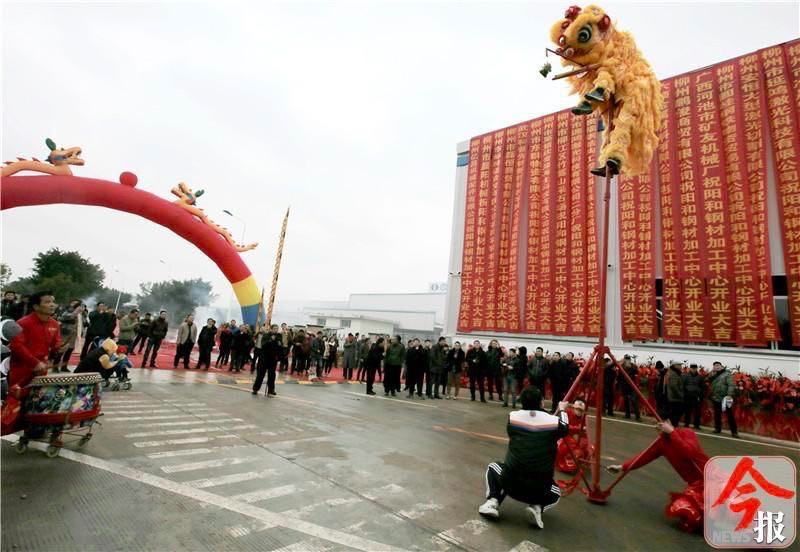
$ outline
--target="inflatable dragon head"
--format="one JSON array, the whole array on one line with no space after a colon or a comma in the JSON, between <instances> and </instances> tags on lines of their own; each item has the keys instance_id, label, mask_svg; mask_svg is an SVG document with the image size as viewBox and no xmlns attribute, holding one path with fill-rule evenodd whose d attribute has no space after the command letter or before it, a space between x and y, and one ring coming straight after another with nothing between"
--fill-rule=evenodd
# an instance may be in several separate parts
<instances>
[{"instance_id":1,"label":"inflatable dragon head","mask_svg":"<svg viewBox=\"0 0 800 552\"><path fill-rule=\"evenodd\" d=\"M82 152L81 147L58 148L54 141L48 137L46 140L46 144L50 150L50 153L47 160L52 164L56 166L63 165L75 165L82 166L85 162L80 156Z\"/></svg>"},{"instance_id":2,"label":"inflatable dragon head","mask_svg":"<svg viewBox=\"0 0 800 552\"><path fill-rule=\"evenodd\" d=\"M608 14L601 8L595 5L590 5L582 9L577 6L570 6L565 13L564 18L553 24L550 33L550 38L557 46L557 53L563 57L562 63L566 65L574 62L580 65L589 65L602 60L608 43L607 38L612 31L612 23Z\"/></svg>"}]
</instances>

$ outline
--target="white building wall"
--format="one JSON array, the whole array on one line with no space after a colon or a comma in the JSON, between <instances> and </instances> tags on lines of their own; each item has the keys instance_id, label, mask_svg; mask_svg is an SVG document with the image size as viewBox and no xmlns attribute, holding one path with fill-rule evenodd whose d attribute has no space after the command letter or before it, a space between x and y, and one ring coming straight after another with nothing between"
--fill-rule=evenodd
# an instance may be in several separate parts
<instances>
[{"instance_id":1,"label":"white building wall","mask_svg":"<svg viewBox=\"0 0 800 552\"><path fill-rule=\"evenodd\" d=\"M623 342L621 338L621 320L619 254L617 238L617 188L612 184L610 211L609 267L606 267L609 280L606 308L608 312L606 341L618 358L627 353L634 355L642 362L651 357L666 363L672 359L692 361L708 367L717 359L730 367L739 367L746 372L755 374L766 368L794 378L800 377L800 352L681 344ZM467 176L468 166L456 167L448 283L443 334L453 341L470 342L476 339L484 341L497 337L503 346L526 346L530 352L539 345L549 351L572 352L588 357L596 343L596 339L582 338L566 338L525 334L503 334L487 332L458 333L457 326L460 300ZM774 186L774 173L771 160L768 164L768 218L772 267L773 274L784 274L781 238L777 218L777 203ZM597 197L598 215L598 240L601 235L603 198L601 179L596 179L598 187ZM457 154L468 153L469 140L457 144Z\"/></svg>"},{"instance_id":2,"label":"white building wall","mask_svg":"<svg viewBox=\"0 0 800 552\"><path fill-rule=\"evenodd\" d=\"M405 293L379 294L351 294L348 307L352 309L360 309L390 311L422 311L435 313L435 321L438 325L443 323L445 314L446 293Z\"/></svg>"}]
</instances>

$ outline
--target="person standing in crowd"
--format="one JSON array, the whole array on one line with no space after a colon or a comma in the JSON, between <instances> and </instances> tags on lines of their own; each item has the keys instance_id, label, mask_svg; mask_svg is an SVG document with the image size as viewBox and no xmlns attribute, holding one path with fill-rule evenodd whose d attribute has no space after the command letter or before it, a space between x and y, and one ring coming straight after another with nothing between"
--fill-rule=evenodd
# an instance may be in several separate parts
<instances>
[{"instance_id":1,"label":"person standing in crowd","mask_svg":"<svg viewBox=\"0 0 800 552\"><path fill-rule=\"evenodd\" d=\"M235 370L237 373L244 369L250 359L250 355L253 345L253 337L250 331L249 325L245 324L241 324L238 328L239 332L233 336L232 360L228 371Z\"/></svg>"},{"instance_id":2,"label":"person standing in crowd","mask_svg":"<svg viewBox=\"0 0 800 552\"><path fill-rule=\"evenodd\" d=\"M304 357L303 348L306 338L305 330L300 329L294 336L292 347L292 360L291 373L293 374L297 373L301 374L305 372L307 359Z\"/></svg>"},{"instance_id":3,"label":"person standing in crowd","mask_svg":"<svg viewBox=\"0 0 800 552\"><path fill-rule=\"evenodd\" d=\"M488 360L486 352L483 350L479 340L474 340L472 348L466 354L466 361L468 368L470 387L471 400L476 401L475 395L476 383L479 389L481 402L486 403L484 391L484 381L488 368Z\"/></svg>"},{"instance_id":4,"label":"person standing in crowd","mask_svg":"<svg viewBox=\"0 0 800 552\"><path fill-rule=\"evenodd\" d=\"M623 394L625 416L626 420L631 418L631 404L633 407L633 411L636 421L641 421L639 405L639 397L634 387L630 385L626 378L622 377L620 380L620 384ZM634 384L638 385L638 369L634 363L630 355L626 354L623 359L622 368Z\"/></svg>"},{"instance_id":5,"label":"person standing in crowd","mask_svg":"<svg viewBox=\"0 0 800 552\"><path fill-rule=\"evenodd\" d=\"M366 362L371 346L370 340L368 336L364 336L360 343L358 344L359 350L358 356L359 360L359 365L357 377L358 381L365 382L367 374L367 362Z\"/></svg>"},{"instance_id":6,"label":"person standing in crowd","mask_svg":"<svg viewBox=\"0 0 800 552\"><path fill-rule=\"evenodd\" d=\"M698 371L698 365L695 363L690 364L688 373L683 375L684 398L684 422L687 429L692 422L695 430L699 430L701 417L702 400L704 396L705 386L704 378Z\"/></svg>"},{"instance_id":7,"label":"person standing in crowd","mask_svg":"<svg viewBox=\"0 0 800 552\"><path fill-rule=\"evenodd\" d=\"M562 358L559 352L555 352L551 357L548 367L548 376L551 386L552 397L551 414L555 413L558 403L562 401L564 396L569 388L569 375L566 364Z\"/></svg>"},{"instance_id":8,"label":"person standing in crowd","mask_svg":"<svg viewBox=\"0 0 800 552\"><path fill-rule=\"evenodd\" d=\"M74 350L80 327L82 307L81 300L74 299L69 302L68 306L57 315L57 319L60 324L61 344L54 358L54 372L69 372L69 361Z\"/></svg>"},{"instance_id":9,"label":"person standing in crowd","mask_svg":"<svg viewBox=\"0 0 800 552\"><path fill-rule=\"evenodd\" d=\"M292 346L294 337L291 329L289 329L286 323L281 323L281 339L282 355L280 361L280 371L285 373L288 369L288 362L290 347Z\"/></svg>"},{"instance_id":10,"label":"person standing in crowd","mask_svg":"<svg viewBox=\"0 0 800 552\"><path fill-rule=\"evenodd\" d=\"M663 362L659 360L654 364L658 375L655 391L656 410L660 418L668 418L668 407L666 395L665 378L666 380L667 370Z\"/></svg>"},{"instance_id":11,"label":"person standing in crowd","mask_svg":"<svg viewBox=\"0 0 800 552\"><path fill-rule=\"evenodd\" d=\"M401 369L405 356L405 348L401 342L401 337L398 335L394 335L386 346L386 350L384 358L384 395L387 396L390 392L392 397L396 397L396 392L401 392L400 375Z\"/></svg>"},{"instance_id":12,"label":"person standing in crowd","mask_svg":"<svg viewBox=\"0 0 800 552\"><path fill-rule=\"evenodd\" d=\"M420 383L424 381L425 385L424 386L427 391L432 389L428 382L430 382L431 372L431 363L432 345L431 340L427 339L422 343L425 356L425 360L423 364L422 373L419 379ZM430 393L426 392L426 398L432 399L433 397Z\"/></svg>"},{"instance_id":13,"label":"person standing in crowd","mask_svg":"<svg viewBox=\"0 0 800 552\"><path fill-rule=\"evenodd\" d=\"M375 395L373 388L375 378L375 374L380 365L385 353L385 345L383 337L378 337L377 341L369 347L366 358L364 360L366 372L366 394L371 395ZM364 343L369 343L369 339L365 338Z\"/></svg>"},{"instance_id":14,"label":"person standing in crowd","mask_svg":"<svg viewBox=\"0 0 800 552\"><path fill-rule=\"evenodd\" d=\"M313 369L316 378L321 378L323 373L323 360L324 348L325 348L323 335L321 331L318 331L311 341L310 350L310 370Z\"/></svg>"},{"instance_id":15,"label":"person standing in crowd","mask_svg":"<svg viewBox=\"0 0 800 552\"><path fill-rule=\"evenodd\" d=\"M182 359L184 369L189 369L189 362L191 352L197 339L197 328L194 322L194 318L193 314L188 314L183 323L179 326L176 343L176 352L173 363L173 368L178 368L179 361Z\"/></svg>"},{"instance_id":16,"label":"person standing in crowd","mask_svg":"<svg viewBox=\"0 0 800 552\"><path fill-rule=\"evenodd\" d=\"M150 333L141 366L144 369L148 364L148 358L150 358L149 368L157 368L156 361L157 356L161 343L168 333L167 310L161 310L157 319L151 324Z\"/></svg>"},{"instance_id":17,"label":"person standing in crowd","mask_svg":"<svg viewBox=\"0 0 800 552\"><path fill-rule=\"evenodd\" d=\"M679 423L683 413L684 403L684 392L682 372L682 363L679 361L672 361L665 377L665 388L668 405L668 417L673 427L679 427Z\"/></svg>"},{"instance_id":18,"label":"person standing in crowd","mask_svg":"<svg viewBox=\"0 0 800 552\"><path fill-rule=\"evenodd\" d=\"M567 403L559 403L557 417L542 411L542 398L536 386L523 390L521 395L522 409L509 414L507 428L509 443L505 463L490 463L486 472L487 497L477 511L486 518L499 519L499 506L507 496L528 504L524 512L529 523L543 529L542 513L556 506L561 496L560 488L553 479L559 439L568 433Z\"/></svg>"},{"instance_id":19,"label":"person standing in crowd","mask_svg":"<svg viewBox=\"0 0 800 552\"><path fill-rule=\"evenodd\" d=\"M127 315L120 318L119 321L119 333L117 341L118 346L124 346L129 354L132 348L131 346L135 337L135 329L138 323L139 317L139 310L134 308Z\"/></svg>"},{"instance_id":20,"label":"person standing in crowd","mask_svg":"<svg viewBox=\"0 0 800 552\"><path fill-rule=\"evenodd\" d=\"M252 395L257 395L262 385L265 374L267 377L267 396L276 396L275 385L276 369L282 354L281 334L277 325L272 325L269 332L265 334L262 339L257 368L256 377L252 391Z\"/></svg>"},{"instance_id":21,"label":"person standing in crowd","mask_svg":"<svg viewBox=\"0 0 800 552\"><path fill-rule=\"evenodd\" d=\"M604 406L605 406L607 416L614 417L614 409L615 387L617 376L616 372L617 368L613 361L609 358L605 358L604 362L603 377L604 378L603 385Z\"/></svg>"},{"instance_id":22,"label":"person standing in crowd","mask_svg":"<svg viewBox=\"0 0 800 552\"><path fill-rule=\"evenodd\" d=\"M215 341L217 330L214 319L209 318L205 327L200 332L198 339L199 356L196 367L199 370L201 366L205 366L205 371L209 371L211 360L211 354Z\"/></svg>"},{"instance_id":23,"label":"person standing in crowd","mask_svg":"<svg viewBox=\"0 0 800 552\"><path fill-rule=\"evenodd\" d=\"M447 383L446 379L447 369L446 370L448 347L447 342L445 337L440 337L437 343L432 349L430 355L430 370L428 383L426 389L426 394L430 397L433 390L433 399L441 399L440 390L440 386L442 394L445 394Z\"/></svg>"},{"instance_id":24,"label":"person standing in crowd","mask_svg":"<svg viewBox=\"0 0 800 552\"><path fill-rule=\"evenodd\" d=\"M103 302L98 302L94 310L89 316L89 322L85 338L81 352L81 359L85 357L92 342L98 337L101 341L112 336L116 325L116 317L111 313L107 311L107 305Z\"/></svg>"},{"instance_id":25,"label":"person standing in crowd","mask_svg":"<svg viewBox=\"0 0 800 552\"><path fill-rule=\"evenodd\" d=\"M16 320L20 317L17 316L18 311L16 297L16 293L11 290L5 290L4 292L2 301L0 305L0 319L11 319Z\"/></svg>"},{"instance_id":26,"label":"person standing in crowd","mask_svg":"<svg viewBox=\"0 0 800 552\"><path fill-rule=\"evenodd\" d=\"M713 362L713 371L709 379L711 389L711 393L710 397L712 402L714 413L715 434L720 434L722 427L722 411L726 412L727 419L730 430L733 437L739 438L735 417L734 406L734 398L736 391L736 387L733 378L733 374L724 367L720 361Z\"/></svg>"},{"instance_id":27,"label":"person standing in crowd","mask_svg":"<svg viewBox=\"0 0 800 552\"><path fill-rule=\"evenodd\" d=\"M512 408L516 408L517 388L517 373L522 370L520 358L517 355L516 349L510 348L506 357L501 360L501 367L504 380L505 394L503 398L503 406L508 408L508 399L510 393L512 400Z\"/></svg>"},{"instance_id":28,"label":"person standing in crowd","mask_svg":"<svg viewBox=\"0 0 800 552\"><path fill-rule=\"evenodd\" d=\"M224 366L229 363L233 337L228 323L224 323L220 326L220 330L218 333L219 352L215 364L216 367Z\"/></svg>"},{"instance_id":29,"label":"person standing in crowd","mask_svg":"<svg viewBox=\"0 0 800 552\"><path fill-rule=\"evenodd\" d=\"M528 358L527 349L524 345L517 348L517 357L519 360L520 366L515 375L517 382L517 390L520 394L525 387L525 378L527 377L529 360Z\"/></svg>"},{"instance_id":30,"label":"person standing in crowd","mask_svg":"<svg viewBox=\"0 0 800 552\"><path fill-rule=\"evenodd\" d=\"M545 382L548 375L548 362L544 355L542 347L537 347L534 355L527 367L528 377L529 383L539 389L541 397L544 401L545 393Z\"/></svg>"},{"instance_id":31,"label":"person standing in crowd","mask_svg":"<svg viewBox=\"0 0 800 552\"><path fill-rule=\"evenodd\" d=\"M570 389L577 377L580 371L578 366L574 359L574 355L572 352L568 352L565 357L564 363L565 367L566 377L565 393Z\"/></svg>"},{"instance_id":32,"label":"person standing in crowd","mask_svg":"<svg viewBox=\"0 0 800 552\"><path fill-rule=\"evenodd\" d=\"M16 315L18 319L33 313L33 306L31 302L32 295L27 294L23 294L17 304L16 309L17 307Z\"/></svg>"},{"instance_id":33,"label":"person standing in crowd","mask_svg":"<svg viewBox=\"0 0 800 552\"><path fill-rule=\"evenodd\" d=\"M427 361L427 355L423 347L418 339L414 339L411 346L406 352L405 356L406 372L406 383L408 387L408 393L407 398L413 398L416 387L417 396L421 399L425 399L422 393L424 373L424 368Z\"/></svg>"},{"instance_id":34,"label":"person standing in crowd","mask_svg":"<svg viewBox=\"0 0 800 552\"><path fill-rule=\"evenodd\" d=\"M487 370L488 390L489 400L494 400L493 394L495 387L498 395L498 400L502 400L502 370L501 365L504 355L499 343L495 338L489 342L487 353Z\"/></svg>"},{"instance_id":35,"label":"person standing in crowd","mask_svg":"<svg viewBox=\"0 0 800 552\"><path fill-rule=\"evenodd\" d=\"M137 345L139 346L138 353L141 354L142 350L146 345L146 341L149 336L150 329L152 324L152 316L149 312L145 314L143 319L140 319L135 327L136 335L129 351L128 356L135 355L137 351L134 351Z\"/></svg>"},{"instance_id":36,"label":"person standing in crowd","mask_svg":"<svg viewBox=\"0 0 800 552\"><path fill-rule=\"evenodd\" d=\"M465 355L460 342L456 341L451 349L447 352L446 363L447 376L446 395L446 399L457 399L459 394L461 375L465 359ZM451 389L455 392L451 394Z\"/></svg>"},{"instance_id":37,"label":"person standing in crowd","mask_svg":"<svg viewBox=\"0 0 800 552\"><path fill-rule=\"evenodd\" d=\"M61 342L61 336L58 322L52 318L56 308L55 299L51 291L41 291L31 295L29 301L33 309L32 313L20 318L17 323L22 330L9 344L11 356L8 378L9 394L17 394L17 388L21 389L28 385L33 377L47 374L49 358L59 349Z\"/></svg>"},{"instance_id":38,"label":"person standing in crowd","mask_svg":"<svg viewBox=\"0 0 800 552\"><path fill-rule=\"evenodd\" d=\"M348 333L348 334L343 345L343 376L344 380L351 380L353 377L353 372L356 367L357 345L354 337L352 333Z\"/></svg>"}]
</instances>

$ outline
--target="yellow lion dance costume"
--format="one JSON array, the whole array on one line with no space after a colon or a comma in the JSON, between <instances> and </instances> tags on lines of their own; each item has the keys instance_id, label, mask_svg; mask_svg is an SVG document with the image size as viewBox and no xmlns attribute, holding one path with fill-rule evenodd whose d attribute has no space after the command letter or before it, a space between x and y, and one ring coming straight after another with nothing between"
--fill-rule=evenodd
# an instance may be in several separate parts
<instances>
[{"instance_id":1,"label":"yellow lion dance costume","mask_svg":"<svg viewBox=\"0 0 800 552\"><path fill-rule=\"evenodd\" d=\"M571 111L577 115L585 115L597 110L604 111L609 108L611 95L614 99L614 128L606 128L599 158L600 166L591 170L594 175L605 176L607 166L613 175L622 172L630 177L647 171L658 140L656 133L660 125L660 113L663 101L659 83L649 64L640 53L631 34L617 30L603 9L595 5L590 5L583 9L573 5L566 12L564 17L551 27L551 40L558 45L558 53L563 56L562 65L597 66L580 75L567 77L575 93L579 93L584 99Z\"/></svg>"}]
</instances>

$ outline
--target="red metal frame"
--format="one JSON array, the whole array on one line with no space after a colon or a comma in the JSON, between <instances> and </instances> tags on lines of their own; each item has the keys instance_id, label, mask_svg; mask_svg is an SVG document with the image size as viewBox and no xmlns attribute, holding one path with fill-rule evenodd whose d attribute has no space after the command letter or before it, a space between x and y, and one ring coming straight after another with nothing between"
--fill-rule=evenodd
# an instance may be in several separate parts
<instances>
[{"instance_id":1,"label":"red metal frame","mask_svg":"<svg viewBox=\"0 0 800 552\"><path fill-rule=\"evenodd\" d=\"M606 309L606 300L608 285L608 259L609 223L611 188L613 178L609 167L606 165L605 183L603 199L604 205L603 228L600 243L602 247L600 273L600 328L598 342L591 355L563 400L568 401L574 396L581 381L588 377L596 377L596 390L595 405L596 413L594 430L595 434L594 453L591 463L592 475L590 484L583 473L583 465L578 463L582 478L587 487L583 491L590 502L597 504L605 504L611 491L627 473L623 471L605 490L600 486L601 474L602 426L604 410L603 406L604 396L603 360L606 356L612 360L618 372L638 396L643 405L651 412L658 422L662 421L656 410L644 397L638 386L622 368L610 349L605 343L607 314ZM611 107L605 112L607 127L610 134L614 128L614 112L618 106L612 94L610 101Z\"/></svg>"}]
</instances>

